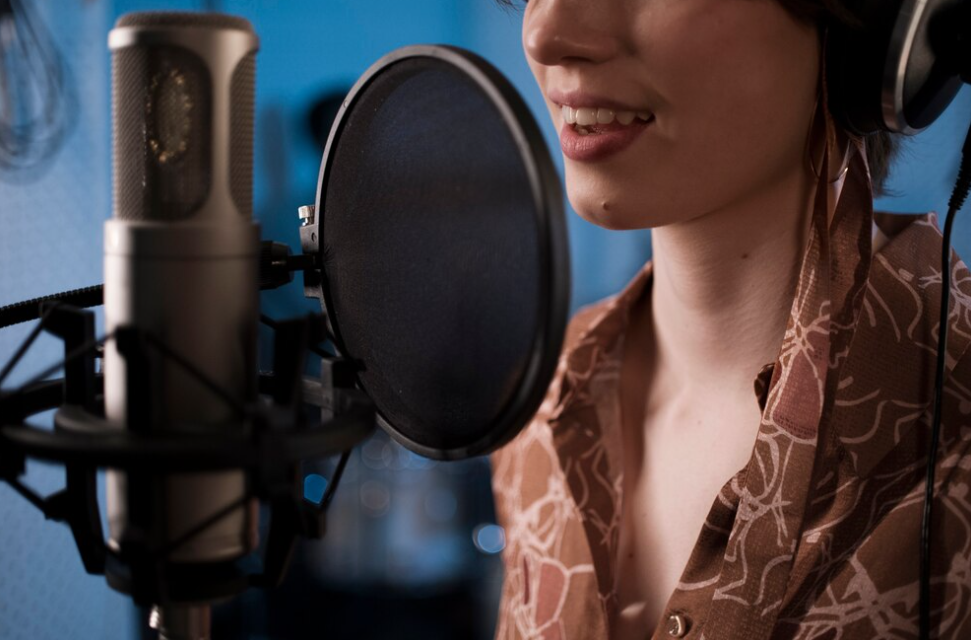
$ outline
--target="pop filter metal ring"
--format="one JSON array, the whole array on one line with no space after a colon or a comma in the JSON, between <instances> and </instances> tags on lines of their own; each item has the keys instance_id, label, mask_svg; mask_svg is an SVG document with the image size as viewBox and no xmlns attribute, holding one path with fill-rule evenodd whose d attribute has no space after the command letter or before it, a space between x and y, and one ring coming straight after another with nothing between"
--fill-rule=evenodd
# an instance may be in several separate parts
<instances>
[{"instance_id":1,"label":"pop filter metal ring","mask_svg":"<svg viewBox=\"0 0 971 640\"><path fill-rule=\"evenodd\" d=\"M415 453L437 460L458 460L489 453L509 441L526 425L541 403L556 367L568 321L570 283L569 252L561 184L544 139L529 108L509 81L487 61L473 53L456 47L441 45L415 45L401 48L382 57L363 74L348 93L335 119L326 144L320 168L313 221L300 230L304 252L322 255L321 246L326 246L321 222L327 214L326 190L334 165L336 148L355 104L379 75L400 62L422 58L446 63L461 72L484 93L501 116L515 144L527 174L539 233L540 276L550 297L541 296L539 316L526 369L514 394L494 422L495 427L471 444L446 449L425 445L405 435L392 424L376 400L377 423L394 439ZM322 256L323 270L308 277L307 296L320 298L328 328L339 353L352 358L358 357L347 350L326 272L328 259ZM363 388L358 375L358 387Z\"/></svg>"}]
</instances>

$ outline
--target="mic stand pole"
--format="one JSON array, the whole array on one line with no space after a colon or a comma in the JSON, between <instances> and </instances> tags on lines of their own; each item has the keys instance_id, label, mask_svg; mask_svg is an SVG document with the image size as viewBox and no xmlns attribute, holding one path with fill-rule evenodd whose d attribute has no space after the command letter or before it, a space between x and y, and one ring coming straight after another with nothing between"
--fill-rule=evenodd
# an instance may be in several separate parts
<instances>
[{"instance_id":1,"label":"mic stand pole","mask_svg":"<svg viewBox=\"0 0 971 640\"><path fill-rule=\"evenodd\" d=\"M149 622L150 627L159 632L159 640L209 640L211 636L211 605L170 606L157 606L152 607Z\"/></svg>"}]
</instances>

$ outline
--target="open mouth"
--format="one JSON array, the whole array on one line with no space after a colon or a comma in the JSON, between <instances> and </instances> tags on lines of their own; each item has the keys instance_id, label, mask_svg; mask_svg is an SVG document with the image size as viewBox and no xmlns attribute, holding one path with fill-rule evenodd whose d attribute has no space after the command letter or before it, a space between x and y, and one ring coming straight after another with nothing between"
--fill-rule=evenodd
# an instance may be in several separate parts
<instances>
[{"instance_id":1,"label":"open mouth","mask_svg":"<svg viewBox=\"0 0 971 640\"><path fill-rule=\"evenodd\" d=\"M617 131L629 127L650 122L655 117L650 111L620 111L604 108L575 108L568 105L562 105L561 109L563 120L574 128L579 135L589 135Z\"/></svg>"}]
</instances>

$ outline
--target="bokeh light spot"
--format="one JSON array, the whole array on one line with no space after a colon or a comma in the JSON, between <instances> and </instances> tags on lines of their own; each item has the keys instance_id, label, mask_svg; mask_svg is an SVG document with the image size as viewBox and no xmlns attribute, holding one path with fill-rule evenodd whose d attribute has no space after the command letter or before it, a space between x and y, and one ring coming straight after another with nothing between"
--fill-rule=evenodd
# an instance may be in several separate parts
<instances>
[{"instance_id":1,"label":"bokeh light spot","mask_svg":"<svg viewBox=\"0 0 971 640\"><path fill-rule=\"evenodd\" d=\"M304 484L304 498L307 500L316 504L320 504L328 483L327 479L318 474L310 474L305 477Z\"/></svg>"},{"instance_id":2,"label":"bokeh light spot","mask_svg":"<svg viewBox=\"0 0 971 640\"><path fill-rule=\"evenodd\" d=\"M477 549L481 552L487 554L495 554L501 552L505 546L505 537L504 530L501 526L494 524L481 524L473 530L473 541Z\"/></svg>"},{"instance_id":3,"label":"bokeh light spot","mask_svg":"<svg viewBox=\"0 0 971 640\"><path fill-rule=\"evenodd\" d=\"M452 491L441 488L437 488L430 491L425 498L424 505L426 515L432 520L438 522L448 522L455 516L457 509L457 501Z\"/></svg>"},{"instance_id":4,"label":"bokeh light spot","mask_svg":"<svg viewBox=\"0 0 971 640\"><path fill-rule=\"evenodd\" d=\"M391 497L390 492L385 484L378 481L371 480L364 483L360 489L360 497L361 503L369 515L377 517L385 515L389 510Z\"/></svg>"}]
</instances>

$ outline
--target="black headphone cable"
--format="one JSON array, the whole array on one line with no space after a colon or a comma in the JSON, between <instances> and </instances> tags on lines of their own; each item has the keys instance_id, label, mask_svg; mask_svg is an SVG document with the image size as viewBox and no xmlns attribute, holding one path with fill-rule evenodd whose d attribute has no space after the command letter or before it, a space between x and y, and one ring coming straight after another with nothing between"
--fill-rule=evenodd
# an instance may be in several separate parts
<instances>
[{"instance_id":1,"label":"black headphone cable","mask_svg":"<svg viewBox=\"0 0 971 640\"><path fill-rule=\"evenodd\" d=\"M962 157L957 179L951 195L943 232L941 267L941 300L934 398L934 411L927 462L925 497L921 530L919 620L919 636L921 640L930 640L930 550L931 526L936 464L939 441L944 378L946 367L946 349L950 296L951 268L951 235L955 214L963 205L971 189L971 127L962 149Z\"/></svg>"}]
</instances>

